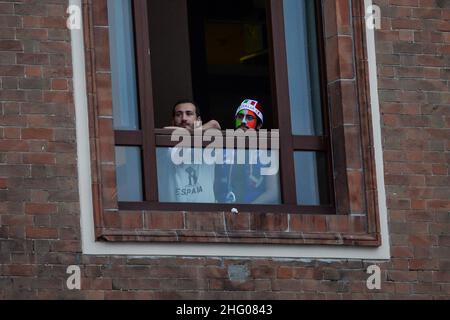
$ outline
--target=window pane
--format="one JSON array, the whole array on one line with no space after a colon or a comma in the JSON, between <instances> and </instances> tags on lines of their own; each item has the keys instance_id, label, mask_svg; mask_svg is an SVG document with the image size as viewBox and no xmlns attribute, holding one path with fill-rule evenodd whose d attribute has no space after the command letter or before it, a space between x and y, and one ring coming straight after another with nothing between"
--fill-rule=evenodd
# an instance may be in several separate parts
<instances>
[{"instance_id":1,"label":"window pane","mask_svg":"<svg viewBox=\"0 0 450 320\"><path fill-rule=\"evenodd\" d=\"M223 128L234 128L234 112L242 101L249 98L259 101L263 107L265 116L264 123L264 128L274 128L275 111L272 107L272 102L270 80L269 46L267 20L267 0L203 0L204 16L191 30L192 35L200 31L204 34L204 40L200 44L193 42L191 48L194 57L193 78L194 97L205 107L205 116L209 116L219 120ZM194 8L203 5L197 0L190 0L192 17L196 15ZM202 50L206 52L206 58L202 62L196 53Z\"/></svg>"},{"instance_id":2,"label":"window pane","mask_svg":"<svg viewBox=\"0 0 450 320\"><path fill-rule=\"evenodd\" d=\"M134 51L134 39L133 22L131 0L108 0L109 37L110 41L110 57L112 84L114 127L117 130L139 130L139 123L137 103L136 77Z\"/></svg>"},{"instance_id":3,"label":"window pane","mask_svg":"<svg viewBox=\"0 0 450 320\"><path fill-rule=\"evenodd\" d=\"M323 135L323 128L321 107L320 86L316 25L314 1L306 0L284 0L284 8L285 30L288 70L288 76L290 96L292 127L294 135Z\"/></svg>"},{"instance_id":4,"label":"window pane","mask_svg":"<svg viewBox=\"0 0 450 320\"><path fill-rule=\"evenodd\" d=\"M157 170L158 180L159 202L166 202L199 203L215 203L213 183L215 174L214 169L214 165L202 164L183 164L176 165L172 159L172 151L178 150L174 148L157 148ZM194 149L184 149L188 153L190 158ZM202 149L195 149L201 154Z\"/></svg>"},{"instance_id":5,"label":"window pane","mask_svg":"<svg viewBox=\"0 0 450 320\"><path fill-rule=\"evenodd\" d=\"M118 190L118 201L129 201L131 202L143 200L142 181L141 152L139 147L116 147L116 171Z\"/></svg>"},{"instance_id":6,"label":"window pane","mask_svg":"<svg viewBox=\"0 0 450 320\"><path fill-rule=\"evenodd\" d=\"M273 150L268 152L266 157L266 151L260 153L256 150L234 150L227 149L225 154L228 154L231 164L224 161L224 164L216 165L216 170L215 191L217 202L222 203L253 204L281 204L280 180L279 173L278 151ZM242 156L243 162L239 160L239 153L242 152Z\"/></svg>"},{"instance_id":7,"label":"window pane","mask_svg":"<svg viewBox=\"0 0 450 320\"><path fill-rule=\"evenodd\" d=\"M171 148L157 148L157 155L159 200L163 202L206 203L267 204L280 204L281 200L278 164L278 156L271 157L271 152L265 157L265 152L260 156L254 153L254 161L250 161L248 150L243 150L243 160L238 163L238 153L234 150L225 150L217 159L224 159L215 163L207 161L201 149L185 149L191 157L191 163L176 164L172 160L172 152L176 152L182 157L181 149ZM200 164L193 164L194 155L195 151L199 153Z\"/></svg>"},{"instance_id":8,"label":"window pane","mask_svg":"<svg viewBox=\"0 0 450 320\"><path fill-rule=\"evenodd\" d=\"M326 154L322 152L295 152L294 154L297 197L297 201L299 205L330 205L328 179L328 170Z\"/></svg>"},{"instance_id":9,"label":"window pane","mask_svg":"<svg viewBox=\"0 0 450 320\"><path fill-rule=\"evenodd\" d=\"M151 57L151 70L153 91L153 100L155 127L159 128L170 125L172 121L172 112L171 108L176 101L193 98L192 93L191 61L189 41L189 26L186 0L147 0L149 19L149 33L151 49L150 53Z\"/></svg>"},{"instance_id":10,"label":"window pane","mask_svg":"<svg viewBox=\"0 0 450 320\"><path fill-rule=\"evenodd\" d=\"M264 108L264 128L275 128L276 111L272 106L270 75L266 0L149 0L149 34L151 45L151 65L155 127L160 128L172 124L172 106L177 100L194 99L201 109L201 118L205 122L215 118L223 128L234 128L234 112L244 99L258 100Z\"/></svg>"}]
</instances>

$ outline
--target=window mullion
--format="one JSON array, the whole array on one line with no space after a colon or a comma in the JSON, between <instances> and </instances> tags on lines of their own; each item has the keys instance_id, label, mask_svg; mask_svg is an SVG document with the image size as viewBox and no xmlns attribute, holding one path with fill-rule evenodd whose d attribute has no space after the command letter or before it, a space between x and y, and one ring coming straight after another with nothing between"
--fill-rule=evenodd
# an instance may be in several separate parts
<instances>
[{"instance_id":1,"label":"window mullion","mask_svg":"<svg viewBox=\"0 0 450 320\"><path fill-rule=\"evenodd\" d=\"M332 150L331 142L330 113L328 106L327 69L327 61L325 52L325 38L322 1L315 0L316 35L316 39L318 47L318 52L320 80L321 97L324 131L326 137L327 159L329 173L328 177L331 205L335 207L334 179L333 172L334 172Z\"/></svg>"},{"instance_id":2,"label":"window mullion","mask_svg":"<svg viewBox=\"0 0 450 320\"><path fill-rule=\"evenodd\" d=\"M294 153L290 111L290 106L286 49L284 30L283 3L278 0L269 0L269 21L268 25L270 26L269 39L272 43L272 62L272 73L274 78L272 78L275 103L278 109L278 124L280 131L280 163L283 204L297 204L295 182L295 175L291 174L295 172L294 161Z\"/></svg>"},{"instance_id":3,"label":"window mullion","mask_svg":"<svg viewBox=\"0 0 450 320\"><path fill-rule=\"evenodd\" d=\"M157 179L156 156L156 149L154 133L154 113L150 58L149 26L147 1L143 0L133 0L134 11L136 50L136 55L138 79L139 104L141 116L142 136L142 145L145 198L148 201L156 202L158 200Z\"/></svg>"},{"instance_id":4,"label":"window mullion","mask_svg":"<svg viewBox=\"0 0 450 320\"><path fill-rule=\"evenodd\" d=\"M328 152L328 148L329 142L327 137L321 136L293 136L293 149L296 151L319 151Z\"/></svg>"},{"instance_id":5,"label":"window mullion","mask_svg":"<svg viewBox=\"0 0 450 320\"><path fill-rule=\"evenodd\" d=\"M116 146L137 146L141 147L143 143L142 142L142 131L131 131L115 130L114 135L115 133L115 142Z\"/></svg>"}]
</instances>

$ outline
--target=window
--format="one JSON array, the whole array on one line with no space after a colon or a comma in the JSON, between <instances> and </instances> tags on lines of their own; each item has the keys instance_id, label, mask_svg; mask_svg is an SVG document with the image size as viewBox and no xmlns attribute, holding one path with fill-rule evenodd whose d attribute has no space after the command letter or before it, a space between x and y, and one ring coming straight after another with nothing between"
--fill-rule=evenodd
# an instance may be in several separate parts
<instances>
[{"instance_id":1,"label":"window","mask_svg":"<svg viewBox=\"0 0 450 320\"><path fill-rule=\"evenodd\" d=\"M231 205L278 205L273 210L284 210L280 205L289 205L300 213L303 206L316 206L318 212L332 212L332 190L329 186L332 180L327 173L331 160L327 127L324 122L326 96L322 98L319 48L321 45L315 17L320 11L313 1L286 0L278 4L257 0L232 1L190 0L169 1L152 0L145 3L129 1L109 1L110 42L113 90L114 125L116 132L116 159L123 159L126 152L129 161L116 161L117 167L118 195L121 209L133 209L142 207L176 208L169 203L186 203L196 210L209 211L214 203L226 204L233 198ZM260 175L261 165L259 159L253 164L238 164L232 155L232 165L202 164L172 164L171 155L176 142L169 140L170 132L159 130L172 122L172 106L175 101L188 98L201 101L202 117L206 120L213 118L219 121L225 129L233 129L235 109L246 96L259 100L264 109L264 128L279 129L284 142L274 159L282 155L281 169L268 176ZM133 4L135 14L149 13L141 17L143 23L133 23ZM135 46L131 40L134 35L149 35ZM284 24L273 24L272 15L284 16ZM285 79L277 83L270 70L283 75ZM138 90L134 78L136 67L140 72ZM137 66L132 55L136 46ZM239 150L229 149L224 152L233 153ZM287 53L276 52L276 46ZM289 94L289 99L277 97ZM139 172L144 172L142 184ZM192 203L206 203L210 205L196 205ZM141 98L137 104L137 92ZM229 182L219 183L226 178ZM145 81L150 74L151 81Z\"/></svg>"},{"instance_id":2,"label":"window","mask_svg":"<svg viewBox=\"0 0 450 320\"><path fill-rule=\"evenodd\" d=\"M348 1L338 7L333 1L269 0L222 1L216 0L132 0L114 1L101 0L88 5L87 51L91 58L89 68L92 112L93 176L97 238L110 241L196 241L274 243L311 243L379 245L379 239L370 125L368 109L362 4ZM237 177L235 201L230 204L226 185L206 189L197 184L199 180L219 181L218 165L208 164L180 168L189 188L172 188L170 178L176 176L168 158L179 142L170 140L173 130L163 128L171 123L172 106L176 100L195 99L202 109L202 121L217 119L224 129L233 129L234 111L244 98L257 99L264 107L264 128L271 130L268 136L258 140L271 145L279 134L279 147L271 151L279 158L279 171L269 180L272 192L270 202L247 197L245 184ZM225 175L250 176L258 183L261 177L248 174L254 167L227 167ZM207 150L207 143L185 151L193 154ZM205 192L195 201L184 195ZM245 155L250 158L251 147L245 145ZM232 147L233 158L240 149ZM173 198L167 188L175 190ZM239 215L231 214L236 207Z\"/></svg>"}]
</instances>

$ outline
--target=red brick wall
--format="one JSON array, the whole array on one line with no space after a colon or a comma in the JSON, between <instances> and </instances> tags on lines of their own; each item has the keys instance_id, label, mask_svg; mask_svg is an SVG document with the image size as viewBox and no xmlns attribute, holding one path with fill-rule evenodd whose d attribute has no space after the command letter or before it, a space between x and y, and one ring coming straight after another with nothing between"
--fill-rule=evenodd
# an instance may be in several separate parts
<instances>
[{"instance_id":1,"label":"red brick wall","mask_svg":"<svg viewBox=\"0 0 450 320\"><path fill-rule=\"evenodd\" d=\"M0 102L1 106L0 135L0 299L11 298L236 298L381 298L450 298L450 287L449 178L448 174L450 123L450 0L378 0L383 18L382 29L376 32L384 158L392 259L378 264L382 270L382 290L368 291L365 283L368 276L365 271L372 261L350 260L331 261L299 259L158 258L108 257L83 256L81 252L76 162L75 125L71 78L70 34L65 25L66 0L25 1L0 1ZM68 291L65 286L67 265L80 265L82 273L82 291ZM241 266L236 274L232 266Z\"/></svg>"}]
</instances>

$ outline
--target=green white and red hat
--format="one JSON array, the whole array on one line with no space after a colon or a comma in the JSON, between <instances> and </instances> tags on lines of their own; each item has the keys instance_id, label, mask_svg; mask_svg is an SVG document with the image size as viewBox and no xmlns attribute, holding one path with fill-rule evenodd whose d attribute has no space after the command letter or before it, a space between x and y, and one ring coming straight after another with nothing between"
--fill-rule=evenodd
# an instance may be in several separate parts
<instances>
[{"instance_id":1,"label":"green white and red hat","mask_svg":"<svg viewBox=\"0 0 450 320\"><path fill-rule=\"evenodd\" d=\"M263 117L262 108L261 104L257 101L249 99L245 99L238 108L236 112L236 117L238 113L243 110L248 110L253 112L257 115L261 122L262 125L263 121Z\"/></svg>"}]
</instances>

